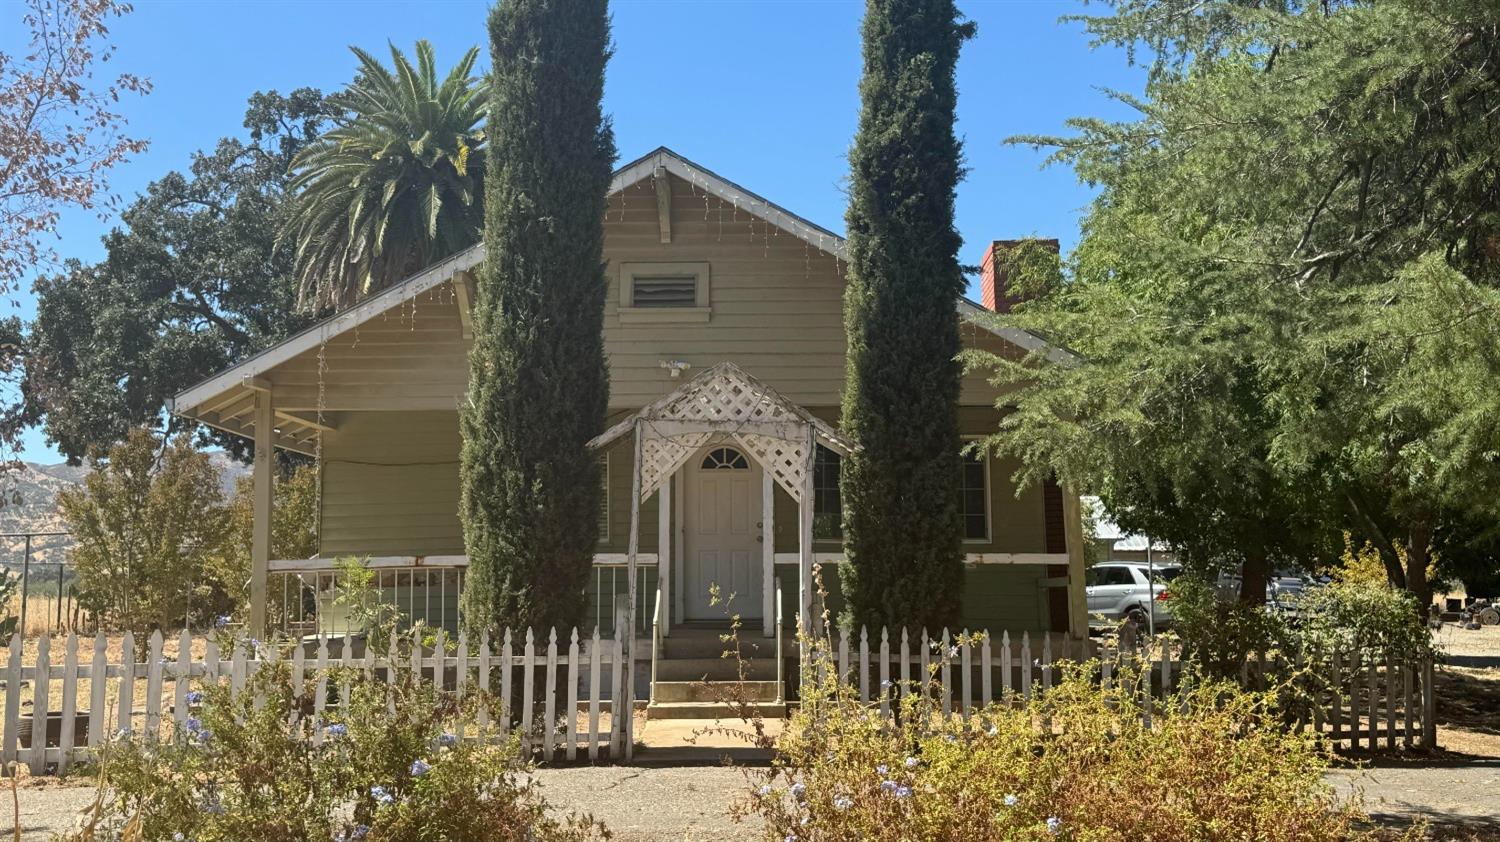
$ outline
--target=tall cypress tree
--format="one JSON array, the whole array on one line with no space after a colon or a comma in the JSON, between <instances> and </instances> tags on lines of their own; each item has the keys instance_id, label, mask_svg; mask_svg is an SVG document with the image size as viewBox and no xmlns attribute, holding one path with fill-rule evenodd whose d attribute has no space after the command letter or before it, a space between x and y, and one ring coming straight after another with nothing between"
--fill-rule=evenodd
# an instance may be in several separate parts
<instances>
[{"instance_id":1,"label":"tall cypress tree","mask_svg":"<svg viewBox=\"0 0 1500 842\"><path fill-rule=\"evenodd\" d=\"M959 616L963 571L958 495L960 443L956 408L960 389L959 334L955 303L965 286L957 255L961 240L954 226L955 188L962 174L961 145L954 133L956 94L954 72L961 44L974 34L951 0L867 0L863 29L862 111L851 155L851 201L847 214L849 267L844 309L848 344L842 424L861 449L843 463L844 545L848 561L841 582L853 620L858 624L931 627L952 624Z\"/></svg>"},{"instance_id":2,"label":"tall cypress tree","mask_svg":"<svg viewBox=\"0 0 1500 842\"><path fill-rule=\"evenodd\" d=\"M602 430L608 398L608 375L601 335L606 282L603 259L603 222L615 152L612 128L602 112L604 73L610 50L607 0L502 0L489 16L493 73L489 119L484 240L488 251L475 294L468 398L461 410L461 511L470 563L464 602L466 621L475 630L503 625L566 628L580 621L585 609L584 591L596 543L600 487L597 460L585 444Z\"/></svg>"}]
</instances>

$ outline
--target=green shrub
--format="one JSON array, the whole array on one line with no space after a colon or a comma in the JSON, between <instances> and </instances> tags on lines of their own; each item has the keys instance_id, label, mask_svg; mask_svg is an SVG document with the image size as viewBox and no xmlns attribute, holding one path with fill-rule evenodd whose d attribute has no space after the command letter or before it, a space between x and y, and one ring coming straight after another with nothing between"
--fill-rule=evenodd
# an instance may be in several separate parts
<instances>
[{"instance_id":1,"label":"green shrub","mask_svg":"<svg viewBox=\"0 0 1500 842\"><path fill-rule=\"evenodd\" d=\"M101 751L99 774L103 799L91 826L64 837L64 842L125 839L134 842L292 842L296 840L389 842L507 840L538 842L579 842L608 834L588 817L551 818L536 786L525 778L516 745L457 740L451 724L466 721L481 697L451 698L406 674L391 687L355 671L330 674L329 693L349 687L349 705L321 724L294 712L311 710L312 679L302 695L294 691L285 660L262 667L236 698L217 684L192 695L192 716L170 740L158 741L121 736Z\"/></svg>"},{"instance_id":2,"label":"green shrub","mask_svg":"<svg viewBox=\"0 0 1500 842\"><path fill-rule=\"evenodd\" d=\"M1269 651L1285 638L1286 628L1281 618L1267 611L1259 604L1247 604L1223 595L1207 577L1197 573L1188 573L1171 582L1170 601L1172 613L1172 628L1181 640L1185 658L1194 661L1202 671L1212 676L1227 678L1238 676L1243 665L1253 653Z\"/></svg>"},{"instance_id":3,"label":"green shrub","mask_svg":"<svg viewBox=\"0 0 1500 842\"><path fill-rule=\"evenodd\" d=\"M1354 651L1379 656L1386 652L1399 656L1420 656L1432 651L1431 634L1417 609L1416 598L1408 591L1392 587L1383 581L1340 581L1306 590L1297 600L1298 622L1288 635L1291 644L1307 655L1327 655L1336 649L1345 654Z\"/></svg>"},{"instance_id":4,"label":"green shrub","mask_svg":"<svg viewBox=\"0 0 1500 842\"><path fill-rule=\"evenodd\" d=\"M1356 828L1362 817L1355 805L1338 801L1322 778L1327 760L1316 738L1275 728L1275 694L1245 692L1228 684L1202 681L1152 709L1153 728L1143 726L1139 709L1122 690L1136 679L1128 673L1103 690L1094 683L1096 664L1066 666L1059 686L1027 703L995 704L964 718L942 718L940 708L916 692L903 698L895 724L827 680L805 691L803 704L780 741L775 762L757 790L736 807L738 816L758 815L766 821L766 838L788 842L977 842L1026 840L1196 842L1344 842L1376 838Z\"/></svg>"}]
</instances>

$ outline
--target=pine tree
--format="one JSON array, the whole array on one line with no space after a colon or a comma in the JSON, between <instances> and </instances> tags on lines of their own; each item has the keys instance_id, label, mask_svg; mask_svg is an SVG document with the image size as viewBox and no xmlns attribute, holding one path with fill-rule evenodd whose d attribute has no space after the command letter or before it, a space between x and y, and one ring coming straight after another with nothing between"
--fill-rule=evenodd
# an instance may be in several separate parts
<instances>
[{"instance_id":1,"label":"pine tree","mask_svg":"<svg viewBox=\"0 0 1500 842\"><path fill-rule=\"evenodd\" d=\"M955 305L965 286L957 255L961 240L954 227L954 195L962 172L961 145L954 133L956 94L954 71L961 45L973 32L950 0L868 0L863 27L862 113L851 155L851 203L847 213L849 265L845 312L848 346L842 424L861 449L843 462L844 542L848 566L841 582L854 621L860 624L933 627L952 623L959 615L962 580L961 528L957 503L960 447L956 411L961 371L955 358L961 349Z\"/></svg>"},{"instance_id":2,"label":"pine tree","mask_svg":"<svg viewBox=\"0 0 1500 842\"><path fill-rule=\"evenodd\" d=\"M606 285L603 261L603 223L614 155L613 132L602 111L604 72L609 53L607 0L502 0L489 17L493 72L489 119L484 238L488 254L476 288L468 397L461 411L461 510L470 565L464 602L466 621L475 630L504 625L567 628L583 618L585 586L595 548L600 488L597 461L585 444L602 430L608 397L608 377L602 341L602 316Z\"/></svg>"}]
</instances>

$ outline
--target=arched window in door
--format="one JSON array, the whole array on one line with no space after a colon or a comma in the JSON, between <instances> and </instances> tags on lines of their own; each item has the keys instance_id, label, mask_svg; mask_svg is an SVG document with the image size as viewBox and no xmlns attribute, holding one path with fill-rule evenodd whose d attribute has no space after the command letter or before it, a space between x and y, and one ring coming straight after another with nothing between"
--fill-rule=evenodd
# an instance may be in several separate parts
<instances>
[{"instance_id":1,"label":"arched window in door","mask_svg":"<svg viewBox=\"0 0 1500 842\"><path fill-rule=\"evenodd\" d=\"M728 447L718 447L710 451L705 457L700 467L703 470L749 470L748 458L738 450Z\"/></svg>"}]
</instances>

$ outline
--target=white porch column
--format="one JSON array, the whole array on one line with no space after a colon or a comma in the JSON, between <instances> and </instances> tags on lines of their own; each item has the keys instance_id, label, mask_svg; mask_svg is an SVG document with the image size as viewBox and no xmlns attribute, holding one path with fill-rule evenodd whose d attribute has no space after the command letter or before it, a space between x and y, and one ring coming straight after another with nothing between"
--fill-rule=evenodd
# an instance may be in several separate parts
<instances>
[{"instance_id":1,"label":"white porch column","mask_svg":"<svg viewBox=\"0 0 1500 842\"><path fill-rule=\"evenodd\" d=\"M671 533L672 493L673 477L669 476L663 480L658 492L658 586L661 597L661 632L664 637L669 636L671 621L671 611L672 537Z\"/></svg>"},{"instance_id":2,"label":"white porch column","mask_svg":"<svg viewBox=\"0 0 1500 842\"><path fill-rule=\"evenodd\" d=\"M271 393L269 383L256 391L253 418L254 429L253 490L252 500L253 514L251 558L252 562L250 604L248 626L252 637L265 639L268 595L268 564L272 550L272 523L274 499L274 419Z\"/></svg>"},{"instance_id":3,"label":"white porch column","mask_svg":"<svg viewBox=\"0 0 1500 842\"><path fill-rule=\"evenodd\" d=\"M809 423L806 434L803 485L800 504L799 555L799 609L805 634L810 635L816 630L816 624L812 611L813 606L812 577L813 555L814 485L813 471L816 453L816 431Z\"/></svg>"},{"instance_id":4,"label":"white porch column","mask_svg":"<svg viewBox=\"0 0 1500 842\"><path fill-rule=\"evenodd\" d=\"M631 490L631 515L627 555L627 596L626 629L623 638L623 659L622 672L624 687L624 710L613 712L617 716L623 715L625 754L627 760L633 759L633 703L634 699L633 668L637 605L637 559L639 543L641 481L644 424L638 418L634 425L634 437Z\"/></svg>"},{"instance_id":5,"label":"white porch column","mask_svg":"<svg viewBox=\"0 0 1500 842\"><path fill-rule=\"evenodd\" d=\"M774 637L779 618L775 617L775 572L774 495L775 481L770 468L762 465L762 526L761 531L762 541L763 581L763 633L766 638Z\"/></svg>"}]
</instances>

